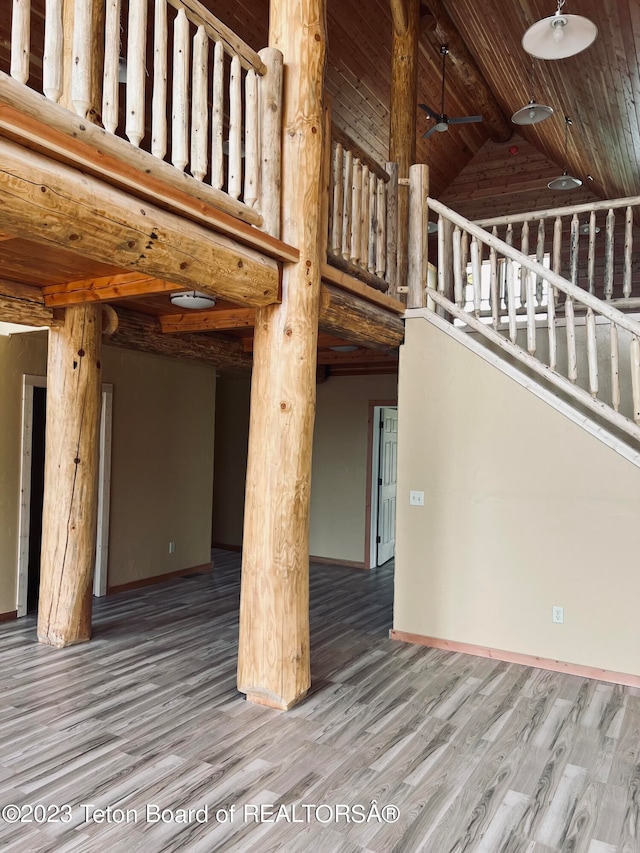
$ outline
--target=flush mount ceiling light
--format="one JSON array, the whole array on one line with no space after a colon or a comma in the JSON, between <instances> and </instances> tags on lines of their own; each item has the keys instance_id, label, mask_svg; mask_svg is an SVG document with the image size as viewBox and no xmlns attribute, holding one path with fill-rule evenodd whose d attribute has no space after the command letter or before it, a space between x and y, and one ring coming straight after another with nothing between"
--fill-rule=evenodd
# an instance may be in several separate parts
<instances>
[{"instance_id":1,"label":"flush mount ceiling light","mask_svg":"<svg viewBox=\"0 0 640 853\"><path fill-rule=\"evenodd\" d=\"M571 119L565 115L564 159L565 167L562 175L554 179L547 185L549 189L554 190L568 191L579 187L583 184L581 180L568 174L568 135L569 129L572 124Z\"/></svg>"},{"instance_id":2,"label":"flush mount ceiling light","mask_svg":"<svg viewBox=\"0 0 640 853\"><path fill-rule=\"evenodd\" d=\"M535 23L527 30L522 39L523 48L532 56L542 59L551 60L567 58L581 52L592 44L597 35L597 27L587 18L576 15L561 14L561 10L566 0L558 0L558 5L556 13Z\"/></svg>"},{"instance_id":3,"label":"flush mount ceiling light","mask_svg":"<svg viewBox=\"0 0 640 853\"><path fill-rule=\"evenodd\" d=\"M216 304L216 300L214 296L200 292L194 291L176 293L171 295L170 300L172 304L178 307L189 310L201 310L207 308L211 308Z\"/></svg>"},{"instance_id":4,"label":"flush mount ceiling light","mask_svg":"<svg viewBox=\"0 0 640 853\"><path fill-rule=\"evenodd\" d=\"M549 106L537 103L533 93L528 104L515 112L511 119L514 124L521 125L531 125L536 124L550 117L553 113L553 109ZM532 94L535 90L536 86L535 59L532 58L531 64L530 83Z\"/></svg>"}]
</instances>

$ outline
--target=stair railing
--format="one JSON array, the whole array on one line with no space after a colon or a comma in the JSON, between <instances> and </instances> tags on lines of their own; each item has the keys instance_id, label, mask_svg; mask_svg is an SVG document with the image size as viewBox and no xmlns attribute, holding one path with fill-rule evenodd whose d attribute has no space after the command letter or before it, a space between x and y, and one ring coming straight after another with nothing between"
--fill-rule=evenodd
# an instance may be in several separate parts
<instances>
[{"instance_id":1,"label":"stair railing","mask_svg":"<svg viewBox=\"0 0 640 853\"><path fill-rule=\"evenodd\" d=\"M427 306L436 305L438 313L460 321L577 401L635 439L640 441L640 323L614 307L574 284L540 262L451 210L436 200L428 198L428 206L438 214L438 275L436 288L427 288ZM538 281L548 293L546 303L546 328L537 321L534 293ZM518 324L516 309L516 289L518 272L526 295L526 322ZM584 357L577 347L576 306L582 307L586 315ZM507 315L507 324L501 322L500 272L504 277ZM603 342L607 339L608 382L600 382ZM491 322L481 320L482 306L488 300ZM564 299L564 318L558 318L556 310L557 298ZM466 249L470 258L470 273L464 260ZM625 361L620 352L629 354Z\"/></svg>"}]
</instances>

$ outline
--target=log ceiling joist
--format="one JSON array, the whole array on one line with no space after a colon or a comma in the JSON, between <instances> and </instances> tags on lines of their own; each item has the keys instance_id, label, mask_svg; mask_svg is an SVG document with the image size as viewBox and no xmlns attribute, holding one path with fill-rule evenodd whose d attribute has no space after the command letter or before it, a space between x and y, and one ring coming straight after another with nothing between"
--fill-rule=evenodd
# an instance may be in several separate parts
<instances>
[{"instance_id":1,"label":"log ceiling joist","mask_svg":"<svg viewBox=\"0 0 640 853\"><path fill-rule=\"evenodd\" d=\"M447 45L451 62L455 67L458 78L470 92L469 110L474 113L482 114L484 123L493 142L505 142L510 139L513 132L511 124L503 113L494 94L446 10L441 0L427 0L427 6L433 20L427 19L423 28L423 37L420 42L420 51L430 50L425 43L426 38L430 40L432 48L439 51L441 45Z\"/></svg>"},{"instance_id":2,"label":"log ceiling joist","mask_svg":"<svg viewBox=\"0 0 640 853\"><path fill-rule=\"evenodd\" d=\"M142 275L138 273L125 273L45 286L41 289L44 296L44 304L50 307L58 307L91 302L159 295L169 292L179 291L183 289L180 285L150 276Z\"/></svg>"},{"instance_id":3,"label":"log ceiling joist","mask_svg":"<svg viewBox=\"0 0 640 853\"><path fill-rule=\"evenodd\" d=\"M402 343L404 336L404 323L400 316L392 313L355 295L328 284L322 283L319 319L319 328L324 332L363 346L384 350L393 350Z\"/></svg>"},{"instance_id":4,"label":"log ceiling joist","mask_svg":"<svg viewBox=\"0 0 640 853\"><path fill-rule=\"evenodd\" d=\"M279 299L280 269L276 261L197 224L143 202L133 203L129 195L98 180L21 147L4 139L0 139L0 210L12 231L44 245L71 249L86 257L133 271L173 281L179 285L212 293L237 304L254 306L271 304Z\"/></svg>"},{"instance_id":5,"label":"log ceiling joist","mask_svg":"<svg viewBox=\"0 0 640 853\"><path fill-rule=\"evenodd\" d=\"M162 333L174 333L212 331L223 331L249 327L253 327L255 320L255 310L246 308L212 310L184 313L165 314L158 317Z\"/></svg>"}]
</instances>

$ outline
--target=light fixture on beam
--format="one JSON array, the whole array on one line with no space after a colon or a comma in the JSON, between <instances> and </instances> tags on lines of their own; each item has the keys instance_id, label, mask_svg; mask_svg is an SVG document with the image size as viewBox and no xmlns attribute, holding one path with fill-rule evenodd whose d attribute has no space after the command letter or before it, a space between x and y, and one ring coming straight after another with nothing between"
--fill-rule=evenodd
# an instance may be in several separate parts
<instances>
[{"instance_id":1,"label":"light fixture on beam","mask_svg":"<svg viewBox=\"0 0 640 853\"><path fill-rule=\"evenodd\" d=\"M554 190L566 191L576 189L582 185L582 181L578 178L569 175L568 170L568 135L569 129L572 124L571 119L565 115L564 161L565 167L562 175L550 181L547 185L549 189Z\"/></svg>"},{"instance_id":2,"label":"light fixture on beam","mask_svg":"<svg viewBox=\"0 0 640 853\"><path fill-rule=\"evenodd\" d=\"M565 14L561 12L566 0L558 0L556 13L533 24L525 33L522 39L522 44L525 51L531 55L540 59L551 60L567 58L584 50L592 44L597 35L597 27L588 19L582 16Z\"/></svg>"},{"instance_id":3,"label":"light fixture on beam","mask_svg":"<svg viewBox=\"0 0 640 853\"><path fill-rule=\"evenodd\" d=\"M200 292L195 291L180 292L171 295L170 299L171 303L177 307L189 310L200 310L214 307L216 303L216 299L213 295Z\"/></svg>"}]
</instances>

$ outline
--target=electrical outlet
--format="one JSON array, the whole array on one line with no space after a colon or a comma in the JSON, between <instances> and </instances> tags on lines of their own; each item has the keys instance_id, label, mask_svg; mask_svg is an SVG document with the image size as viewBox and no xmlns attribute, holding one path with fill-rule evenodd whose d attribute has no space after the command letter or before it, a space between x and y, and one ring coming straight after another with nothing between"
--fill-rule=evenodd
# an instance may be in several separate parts
<instances>
[{"instance_id":1,"label":"electrical outlet","mask_svg":"<svg viewBox=\"0 0 640 853\"><path fill-rule=\"evenodd\" d=\"M553 623L558 624L563 624L564 620L564 608L561 606L552 606L552 619Z\"/></svg>"},{"instance_id":2,"label":"electrical outlet","mask_svg":"<svg viewBox=\"0 0 640 853\"><path fill-rule=\"evenodd\" d=\"M415 491L411 490L410 493L410 505L415 506L424 506L424 491Z\"/></svg>"},{"instance_id":3,"label":"electrical outlet","mask_svg":"<svg viewBox=\"0 0 640 853\"><path fill-rule=\"evenodd\" d=\"M175 553L176 545L175 541L170 541L169 544L169 554L171 555Z\"/></svg>"}]
</instances>

